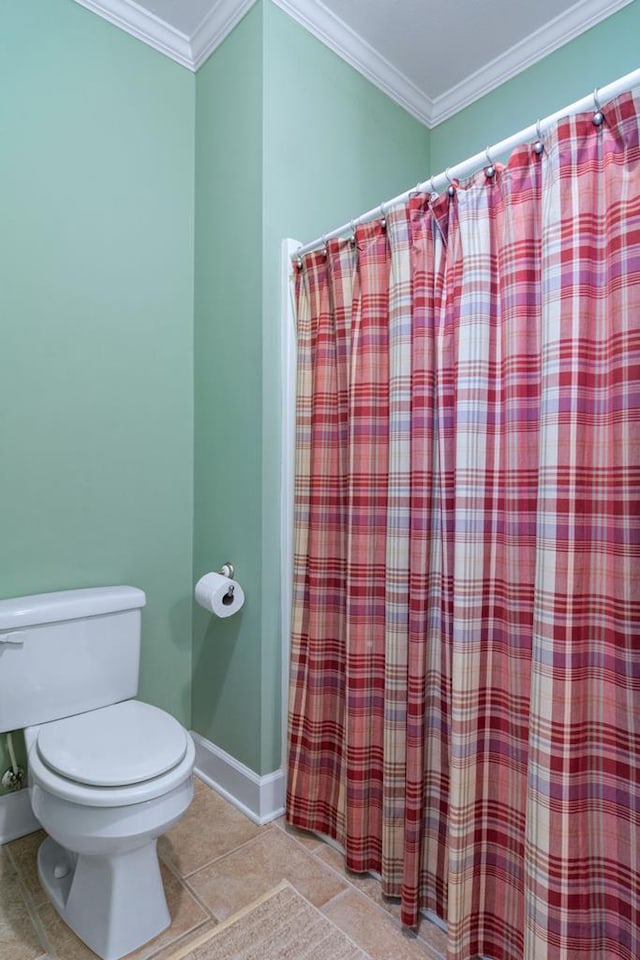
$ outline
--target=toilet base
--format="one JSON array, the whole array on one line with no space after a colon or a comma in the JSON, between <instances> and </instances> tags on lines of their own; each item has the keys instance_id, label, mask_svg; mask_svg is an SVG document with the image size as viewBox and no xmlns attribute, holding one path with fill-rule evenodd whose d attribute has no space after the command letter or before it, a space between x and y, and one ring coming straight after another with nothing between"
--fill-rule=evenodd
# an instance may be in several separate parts
<instances>
[{"instance_id":1,"label":"toilet base","mask_svg":"<svg viewBox=\"0 0 640 960\"><path fill-rule=\"evenodd\" d=\"M171 923L163 887L154 839L135 849L109 856L94 856L72 853L48 836L38 850L38 871L41 882L52 904L65 922L102 960L118 960L156 936Z\"/></svg>"}]
</instances>

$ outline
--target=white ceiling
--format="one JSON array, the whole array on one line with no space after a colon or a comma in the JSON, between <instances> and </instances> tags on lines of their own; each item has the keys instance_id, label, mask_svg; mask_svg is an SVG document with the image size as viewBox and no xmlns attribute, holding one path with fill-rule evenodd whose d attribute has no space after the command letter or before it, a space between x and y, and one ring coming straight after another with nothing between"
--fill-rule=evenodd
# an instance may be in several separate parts
<instances>
[{"instance_id":1,"label":"white ceiling","mask_svg":"<svg viewBox=\"0 0 640 960\"><path fill-rule=\"evenodd\" d=\"M325 4L337 16L404 73L421 90L432 99L436 99L515 45L576 4L574 0L537 0L533 2L515 2L508 0L404 0L397 3L379 0L325 0Z\"/></svg>"},{"instance_id":2,"label":"white ceiling","mask_svg":"<svg viewBox=\"0 0 640 960\"><path fill-rule=\"evenodd\" d=\"M272 0L424 123L433 126L633 0L510 0L314 0ZM197 69L256 1L249 0L75 0L193 70Z\"/></svg>"}]
</instances>

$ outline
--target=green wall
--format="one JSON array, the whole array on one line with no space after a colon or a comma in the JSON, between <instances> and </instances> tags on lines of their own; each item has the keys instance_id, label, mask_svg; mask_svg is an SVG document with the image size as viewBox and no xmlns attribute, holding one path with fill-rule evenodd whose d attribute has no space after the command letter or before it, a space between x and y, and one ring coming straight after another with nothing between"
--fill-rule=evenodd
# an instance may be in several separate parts
<instances>
[{"instance_id":1,"label":"green wall","mask_svg":"<svg viewBox=\"0 0 640 960\"><path fill-rule=\"evenodd\" d=\"M434 128L431 132L431 173L435 175L519 130L583 97L597 86L601 87L640 66L640 0L635 0L627 6Z\"/></svg>"},{"instance_id":2,"label":"green wall","mask_svg":"<svg viewBox=\"0 0 640 960\"><path fill-rule=\"evenodd\" d=\"M246 606L229 620L218 620L194 605L193 686L193 728L255 770L260 766L259 735L260 699L260 554L262 430L260 421L262 332L261 327L262 175L262 23L260 6L254 7L197 73L196 97L195 424L195 485L194 580L230 560L246 593Z\"/></svg>"},{"instance_id":3,"label":"green wall","mask_svg":"<svg viewBox=\"0 0 640 960\"><path fill-rule=\"evenodd\" d=\"M193 256L195 79L186 70L69 0L23 0L4 5L0 38L0 430L2 457L0 476L0 597L93 585L131 583L146 590L140 696L166 708L187 724L190 718L193 429ZM0 752L0 769L8 764Z\"/></svg>"},{"instance_id":4,"label":"green wall","mask_svg":"<svg viewBox=\"0 0 640 960\"><path fill-rule=\"evenodd\" d=\"M216 621L196 609L194 628L193 725L197 731L262 775L278 767L280 760L281 663L280 596L280 248L283 237L308 240L419 179L428 164L428 131L271 3L258 3L197 74L196 117L196 423L194 579L228 559L234 562L248 599L242 612L227 621Z\"/></svg>"}]
</instances>

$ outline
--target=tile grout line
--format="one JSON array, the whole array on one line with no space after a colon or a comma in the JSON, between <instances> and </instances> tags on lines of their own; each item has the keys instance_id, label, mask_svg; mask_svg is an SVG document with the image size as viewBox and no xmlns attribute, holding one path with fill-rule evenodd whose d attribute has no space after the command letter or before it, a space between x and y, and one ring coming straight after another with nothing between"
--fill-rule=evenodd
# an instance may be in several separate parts
<instances>
[{"instance_id":1,"label":"tile grout line","mask_svg":"<svg viewBox=\"0 0 640 960\"><path fill-rule=\"evenodd\" d=\"M372 897L365 893L354 883L346 872L342 872L320 856L321 851L327 848L336 852L344 859L346 854L339 843L331 838L313 831L306 831L305 835L314 836L317 840L316 846L310 847L306 844L294 833L289 833L285 827L279 827L276 820L273 825L298 843L299 847L318 860L351 886L370 900L387 914L402 930L402 924L394 918L393 914L375 901ZM426 910L420 910L420 917L441 932L446 933ZM423 938L416 934L417 939L425 943L437 956L439 960L443 956ZM381 878L368 870L363 876L369 877L381 885Z\"/></svg>"},{"instance_id":2,"label":"tile grout line","mask_svg":"<svg viewBox=\"0 0 640 960\"><path fill-rule=\"evenodd\" d=\"M319 835L309 831L309 835L315 837L317 841L316 846L311 847L298 836L294 833L290 833L286 828L278 826L278 821L275 821L273 825L275 829L276 829L296 842L300 848L304 850L308 853L314 854L319 849L324 849L325 846L331 846Z\"/></svg>"},{"instance_id":3,"label":"tile grout line","mask_svg":"<svg viewBox=\"0 0 640 960\"><path fill-rule=\"evenodd\" d=\"M331 917L327 915L324 908L342 897L348 893L348 888L341 891L321 906L317 906L292 884L292 888L305 902L310 907L323 915L326 920L337 930L368 960L373 960L370 953L349 933L340 927Z\"/></svg>"},{"instance_id":4,"label":"tile grout line","mask_svg":"<svg viewBox=\"0 0 640 960\"><path fill-rule=\"evenodd\" d=\"M337 869L332 863L321 858L320 852L326 848L336 851L344 858L344 851L337 845L329 842L319 835L310 830L309 833L318 838L318 845L310 849L297 837L288 833L283 827L276 827L293 839L302 850L329 870L337 877L347 884L346 888L338 893L323 905L322 910L329 904L334 902L345 894L351 889L371 903L384 917L388 918L397 929L405 936L403 925L395 918L391 912L377 902L370 896L364 892L353 882L348 874ZM363 876L370 877L377 882L381 883L376 876L367 871ZM407 938L421 940L417 935ZM428 945L426 941L420 941ZM428 948L433 952L432 948Z\"/></svg>"},{"instance_id":5,"label":"tile grout line","mask_svg":"<svg viewBox=\"0 0 640 960\"><path fill-rule=\"evenodd\" d=\"M428 944L416 935L407 935L404 931L403 925L394 917L392 913L357 886L346 873L342 873L329 862L325 861L312 850L309 854L321 863L338 877L346 882L347 886L324 904L320 909L324 912L325 908L342 898L349 892L354 892L372 905L380 915L392 923L396 930L409 940L416 940L422 945L427 946L433 955L434 951ZM364 875L371 877L379 883L373 875L368 872ZM337 849L329 844L326 845L333 849Z\"/></svg>"},{"instance_id":6,"label":"tile grout line","mask_svg":"<svg viewBox=\"0 0 640 960\"><path fill-rule=\"evenodd\" d=\"M186 879L182 879L181 883L187 892L205 909L210 920L212 920L216 925L220 922L218 918L197 892Z\"/></svg>"},{"instance_id":7,"label":"tile grout line","mask_svg":"<svg viewBox=\"0 0 640 960\"><path fill-rule=\"evenodd\" d=\"M344 880L348 885L347 889L334 896L328 903L332 903L346 892L349 888L364 897L382 914L389 919L396 929L409 940L415 940L420 946L424 946L429 952L430 956L427 960L444 960L441 953L424 938L417 933L405 933L405 927L390 911L368 894L363 891L354 883L346 872L346 867L344 873L335 867L332 863L321 858L319 854L326 847L337 852L344 858L344 852L332 844L321 839L319 847L306 851L313 857L329 869L338 877ZM375 880L380 886L380 880L369 871L362 875ZM428 917L421 913L424 920L433 923ZM304 848L304 844L300 843L300 847ZM432 924L438 929L437 924Z\"/></svg>"},{"instance_id":8,"label":"tile grout line","mask_svg":"<svg viewBox=\"0 0 640 960\"><path fill-rule=\"evenodd\" d=\"M162 861L173 868L173 871L178 878L184 881L190 880L195 874L208 867L222 860L259 839L264 834L261 832L219 855L212 858L184 875L180 874L178 866L161 855ZM264 826L264 831L272 829L271 825L269 824Z\"/></svg>"},{"instance_id":9,"label":"tile grout line","mask_svg":"<svg viewBox=\"0 0 640 960\"><path fill-rule=\"evenodd\" d=\"M319 907L316 907L320 912L325 913L327 907L334 905L338 901L344 898L347 894L352 891L347 887L341 890Z\"/></svg>"},{"instance_id":10,"label":"tile grout line","mask_svg":"<svg viewBox=\"0 0 640 960\"><path fill-rule=\"evenodd\" d=\"M213 858L193 871L183 876L179 872L177 867L174 863L162 858L163 862L170 870L174 876L185 889L203 908L206 912L208 916L216 925L221 922L212 909L207 904L194 887L190 881L201 871L221 861L259 839L259 837L265 835L261 832L255 836L239 844L235 847L221 855ZM270 824L266 829L270 829Z\"/></svg>"},{"instance_id":11,"label":"tile grout line","mask_svg":"<svg viewBox=\"0 0 640 960\"><path fill-rule=\"evenodd\" d=\"M331 918L326 912L327 908L332 906L342 899L349 893L354 892L361 897L370 903L383 917L392 922L396 930L409 942L415 942L420 949L425 953L425 960L445 960L439 952L426 941L416 935L408 934L404 933L404 929L400 923L394 918L392 914L374 900L353 884L349 884L349 887L341 891L320 907L317 908L331 920ZM357 944L362 951L369 956L368 952L359 944Z\"/></svg>"},{"instance_id":12,"label":"tile grout line","mask_svg":"<svg viewBox=\"0 0 640 960\"><path fill-rule=\"evenodd\" d=\"M194 927L168 942L160 945L150 953L144 956L143 960L152 960L164 951L179 949L180 945L186 942L204 928L208 922L209 924L213 918L209 917ZM214 928L218 923L214 921Z\"/></svg>"},{"instance_id":13,"label":"tile grout line","mask_svg":"<svg viewBox=\"0 0 640 960\"><path fill-rule=\"evenodd\" d=\"M214 912L212 908L206 906L206 905L189 881L196 875L193 873L183 881L186 888L208 911L215 923L217 925L227 921L231 917L236 915L239 911L235 911L227 917L218 917ZM213 863L218 862L233 854L238 850L248 845L251 841L246 842L223 856L219 857L216 861L212 861L206 866L209 866ZM244 907L238 908L241 912L244 908Z\"/></svg>"}]
</instances>

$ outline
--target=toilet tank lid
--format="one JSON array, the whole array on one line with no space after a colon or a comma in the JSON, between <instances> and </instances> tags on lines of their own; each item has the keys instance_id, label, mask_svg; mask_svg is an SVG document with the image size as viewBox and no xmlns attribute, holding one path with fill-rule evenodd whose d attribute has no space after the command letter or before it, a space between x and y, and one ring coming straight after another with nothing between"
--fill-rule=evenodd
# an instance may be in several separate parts
<instances>
[{"instance_id":1,"label":"toilet tank lid","mask_svg":"<svg viewBox=\"0 0 640 960\"><path fill-rule=\"evenodd\" d=\"M24 627L69 620L79 619L144 607L146 602L145 593L136 587L119 586L87 588L32 595L0 600L0 630L17 630Z\"/></svg>"}]
</instances>

